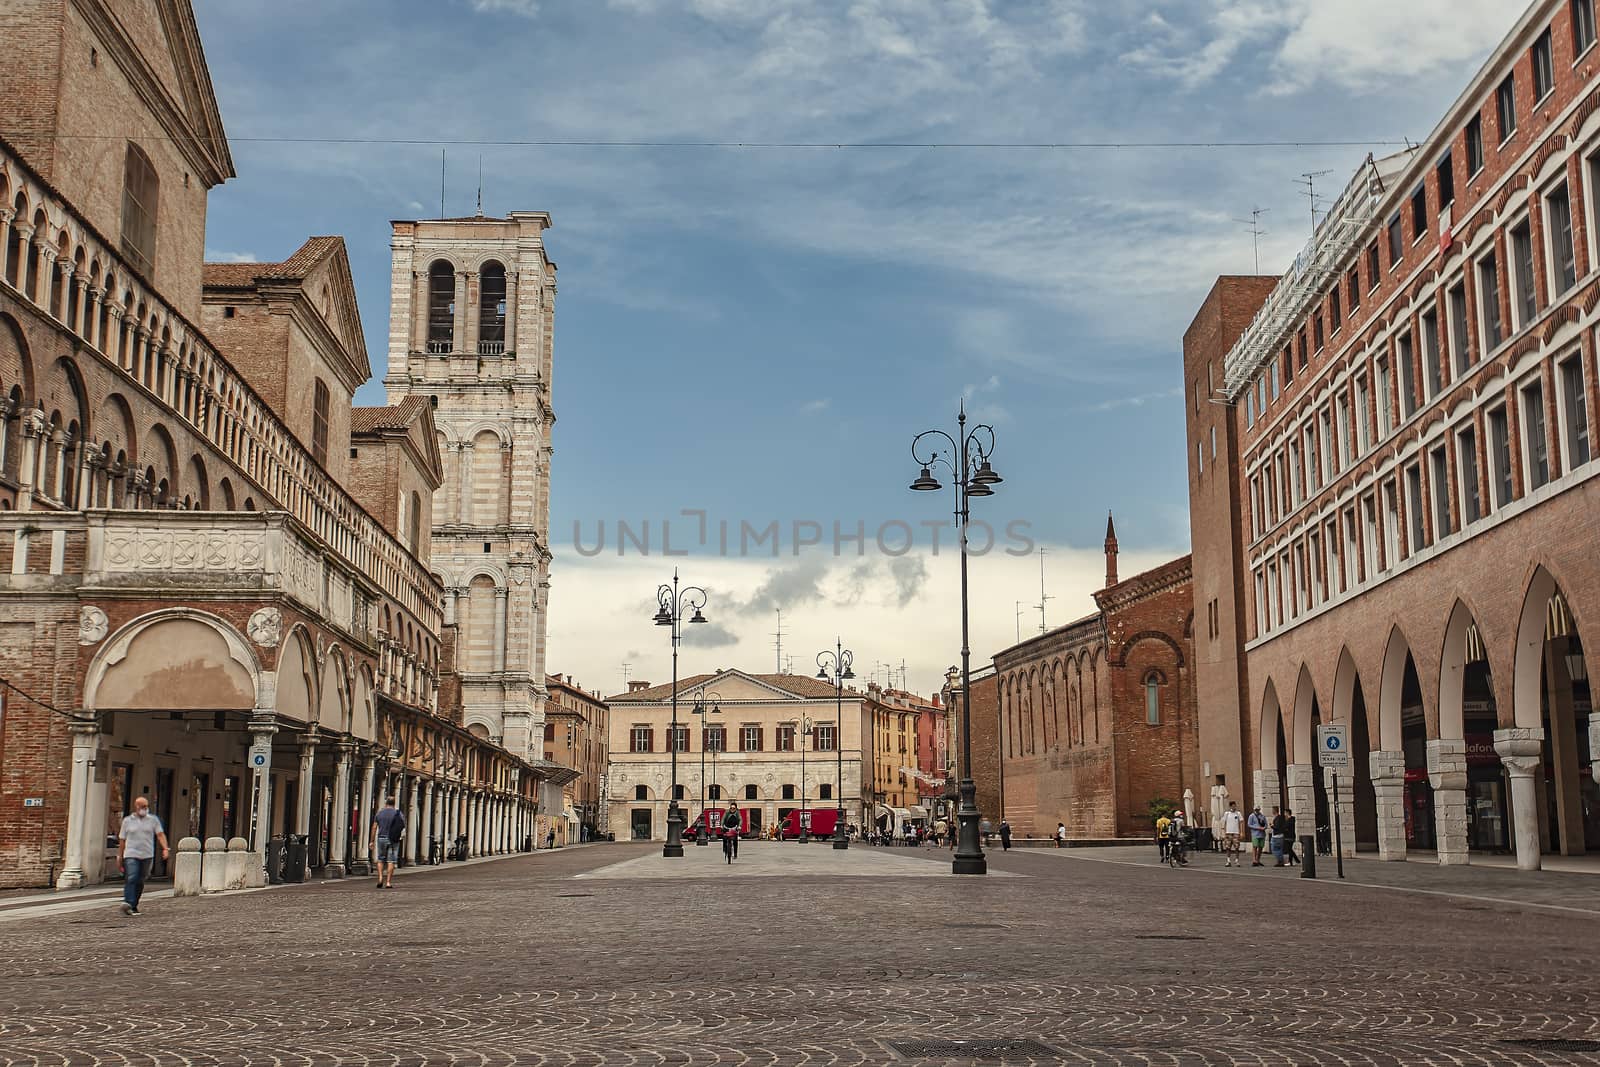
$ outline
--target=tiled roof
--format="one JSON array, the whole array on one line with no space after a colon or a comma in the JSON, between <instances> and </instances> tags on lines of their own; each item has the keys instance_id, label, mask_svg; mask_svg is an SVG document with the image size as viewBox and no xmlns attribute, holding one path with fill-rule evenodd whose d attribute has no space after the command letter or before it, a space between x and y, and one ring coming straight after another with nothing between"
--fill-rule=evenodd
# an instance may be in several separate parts
<instances>
[{"instance_id":1,"label":"tiled roof","mask_svg":"<svg viewBox=\"0 0 1600 1067\"><path fill-rule=\"evenodd\" d=\"M316 236L310 238L285 261L274 263L204 263L203 268L203 286L213 288L249 288L261 280L295 281L303 279L322 259L342 246L343 238L335 236Z\"/></svg>"},{"instance_id":2,"label":"tiled roof","mask_svg":"<svg viewBox=\"0 0 1600 1067\"><path fill-rule=\"evenodd\" d=\"M813 677L789 674L750 674L736 672L804 698L817 698L834 697L835 690L832 684ZM671 682L638 691L620 694L607 698L607 702L630 701L649 702L659 700L670 699L672 692ZM700 674L678 680L678 696L692 695L695 690L716 679L735 672L725 671L714 674L710 673Z\"/></svg>"},{"instance_id":3,"label":"tiled roof","mask_svg":"<svg viewBox=\"0 0 1600 1067\"><path fill-rule=\"evenodd\" d=\"M378 433L385 431L404 431L413 424L423 409L429 405L429 399L419 396L411 396L403 399L399 405L370 407L352 407L351 412L351 435Z\"/></svg>"}]
</instances>

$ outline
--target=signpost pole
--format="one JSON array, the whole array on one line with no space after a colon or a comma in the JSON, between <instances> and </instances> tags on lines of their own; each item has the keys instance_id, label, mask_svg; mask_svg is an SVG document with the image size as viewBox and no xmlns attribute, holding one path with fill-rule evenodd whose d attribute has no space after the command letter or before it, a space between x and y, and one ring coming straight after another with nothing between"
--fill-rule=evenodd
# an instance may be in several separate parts
<instances>
[{"instance_id":1,"label":"signpost pole","mask_svg":"<svg viewBox=\"0 0 1600 1067\"><path fill-rule=\"evenodd\" d=\"M1342 835L1339 815L1340 811L1339 804L1338 773L1334 772L1332 776L1332 794L1335 850L1337 874L1340 879L1344 879L1344 873L1342 855Z\"/></svg>"}]
</instances>

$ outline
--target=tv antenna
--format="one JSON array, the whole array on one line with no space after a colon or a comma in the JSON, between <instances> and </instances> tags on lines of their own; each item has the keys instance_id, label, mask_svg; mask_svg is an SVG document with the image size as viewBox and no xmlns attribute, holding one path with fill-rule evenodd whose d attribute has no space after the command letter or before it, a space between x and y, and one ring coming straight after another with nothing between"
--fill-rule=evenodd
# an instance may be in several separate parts
<instances>
[{"instance_id":1,"label":"tv antenna","mask_svg":"<svg viewBox=\"0 0 1600 1067\"><path fill-rule=\"evenodd\" d=\"M476 217L483 218L482 196L483 192L482 166L483 156L480 154L478 158L478 176Z\"/></svg>"},{"instance_id":2,"label":"tv antenna","mask_svg":"<svg viewBox=\"0 0 1600 1067\"><path fill-rule=\"evenodd\" d=\"M1022 602L1019 600L1014 602L1015 606L1016 632L1016 642L1020 645L1020 619L1023 612Z\"/></svg>"},{"instance_id":3,"label":"tv antenna","mask_svg":"<svg viewBox=\"0 0 1600 1067\"><path fill-rule=\"evenodd\" d=\"M1042 546L1039 550L1040 562L1040 577L1041 601L1036 606L1040 612L1041 619L1040 624L1040 634L1047 633L1045 614L1047 602L1055 598L1046 594L1045 588L1045 566L1044 559L1046 551Z\"/></svg>"},{"instance_id":4,"label":"tv antenna","mask_svg":"<svg viewBox=\"0 0 1600 1067\"><path fill-rule=\"evenodd\" d=\"M1259 249L1259 242L1261 237L1270 233L1261 227L1261 216L1270 212L1270 209L1263 209L1258 206L1252 209L1249 219L1237 218L1233 220L1241 225L1249 227L1253 241L1254 263L1254 270L1255 274L1260 274Z\"/></svg>"},{"instance_id":5,"label":"tv antenna","mask_svg":"<svg viewBox=\"0 0 1600 1067\"><path fill-rule=\"evenodd\" d=\"M623 661L621 665L622 670L623 686L624 691L626 691L630 675L631 662L627 661Z\"/></svg>"},{"instance_id":6,"label":"tv antenna","mask_svg":"<svg viewBox=\"0 0 1600 1067\"><path fill-rule=\"evenodd\" d=\"M773 634L775 641L776 671L780 674L784 673L784 657L782 646L784 632L782 626L782 608L776 609L777 627Z\"/></svg>"},{"instance_id":7,"label":"tv antenna","mask_svg":"<svg viewBox=\"0 0 1600 1067\"><path fill-rule=\"evenodd\" d=\"M1316 192L1316 179L1335 173L1331 169L1315 172L1308 172L1303 174L1295 182L1304 188L1310 204L1312 235L1314 239L1317 225L1318 199Z\"/></svg>"},{"instance_id":8,"label":"tv antenna","mask_svg":"<svg viewBox=\"0 0 1600 1067\"><path fill-rule=\"evenodd\" d=\"M445 199L446 177L446 150L441 148L441 178L440 211L439 217L442 221L445 217Z\"/></svg>"}]
</instances>

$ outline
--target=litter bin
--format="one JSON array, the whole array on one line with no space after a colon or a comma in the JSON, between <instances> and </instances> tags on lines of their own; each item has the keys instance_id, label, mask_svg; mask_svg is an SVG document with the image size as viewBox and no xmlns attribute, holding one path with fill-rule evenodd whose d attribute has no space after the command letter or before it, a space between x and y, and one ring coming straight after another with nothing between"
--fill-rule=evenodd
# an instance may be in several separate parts
<instances>
[{"instance_id":1,"label":"litter bin","mask_svg":"<svg viewBox=\"0 0 1600 1067\"><path fill-rule=\"evenodd\" d=\"M273 837L267 842L265 862L268 881L272 884L281 884L283 880L283 865L285 856L284 839L280 837Z\"/></svg>"},{"instance_id":2,"label":"litter bin","mask_svg":"<svg viewBox=\"0 0 1600 1067\"><path fill-rule=\"evenodd\" d=\"M303 883L307 879L308 837L303 834L288 835L285 851L282 881L288 883Z\"/></svg>"},{"instance_id":3,"label":"litter bin","mask_svg":"<svg viewBox=\"0 0 1600 1067\"><path fill-rule=\"evenodd\" d=\"M1303 835L1299 838L1301 867L1300 878L1316 878L1316 858L1314 837L1310 835Z\"/></svg>"}]
</instances>

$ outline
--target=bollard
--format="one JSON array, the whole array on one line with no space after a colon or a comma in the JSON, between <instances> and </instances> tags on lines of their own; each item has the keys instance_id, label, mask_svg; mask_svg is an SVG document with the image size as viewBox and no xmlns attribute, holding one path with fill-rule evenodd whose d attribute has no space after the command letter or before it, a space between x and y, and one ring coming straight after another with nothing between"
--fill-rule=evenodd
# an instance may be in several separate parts
<instances>
[{"instance_id":1,"label":"bollard","mask_svg":"<svg viewBox=\"0 0 1600 1067\"><path fill-rule=\"evenodd\" d=\"M267 881L271 884L281 884L283 880L282 876L285 845L284 837L279 836L270 838L267 843L264 870Z\"/></svg>"},{"instance_id":2,"label":"bollard","mask_svg":"<svg viewBox=\"0 0 1600 1067\"><path fill-rule=\"evenodd\" d=\"M243 837L234 837L228 841L224 864L224 889L229 890L237 890L246 888L248 883L248 872L251 856L248 843Z\"/></svg>"},{"instance_id":3,"label":"bollard","mask_svg":"<svg viewBox=\"0 0 1600 1067\"><path fill-rule=\"evenodd\" d=\"M203 861L201 840L194 837L185 837L179 841L174 866L174 897L196 896L201 893L202 865Z\"/></svg>"},{"instance_id":4,"label":"bollard","mask_svg":"<svg viewBox=\"0 0 1600 1067\"><path fill-rule=\"evenodd\" d=\"M1303 835L1299 837L1301 866L1300 878L1316 878L1316 863L1315 838L1310 835Z\"/></svg>"},{"instance_id":5,"label":"bollard","mask_svg":"<svg viewBox=\"0 0 1600 1067\"><path fill-rule=\"evenodd\" d=\"M226 842L219 836L206 839L203 860L201 882L201 890L205 893L222 892L226 886Z\"/></svg>"}]
</instances>

